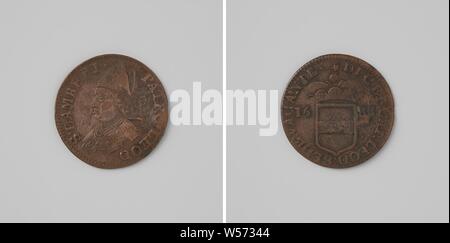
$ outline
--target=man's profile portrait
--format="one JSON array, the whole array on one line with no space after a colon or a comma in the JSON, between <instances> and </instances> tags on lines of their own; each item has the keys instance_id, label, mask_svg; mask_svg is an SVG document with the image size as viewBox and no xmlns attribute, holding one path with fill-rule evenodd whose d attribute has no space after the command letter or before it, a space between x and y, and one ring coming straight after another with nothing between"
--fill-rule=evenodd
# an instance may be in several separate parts
<instances>
[{"instance_id":1,"label":"man's profile portrait","mask_svg":"<svg viewBox=\"0 0 450 243\"><path fill-rule=\"evenodd\" d=\"M81 142L80 146L88 151L92 152L103 151L101 152L111 153L122 147L124 143L131 142L138 137L138 129L126 116L124 110L124 103L121 98L124 94L129 96L131 95L128 76L123 65L119 65L112 68L97 80L90 109L90 127L88 132Z\"/></svg>"}]
</instances>

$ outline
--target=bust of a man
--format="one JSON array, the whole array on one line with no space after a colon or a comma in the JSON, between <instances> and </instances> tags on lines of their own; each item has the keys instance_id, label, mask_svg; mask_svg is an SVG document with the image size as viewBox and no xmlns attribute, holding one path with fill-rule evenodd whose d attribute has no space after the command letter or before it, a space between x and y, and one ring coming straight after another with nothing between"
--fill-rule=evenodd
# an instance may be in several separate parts
<instances>
[{"instance_id":1,"label":"bust of a man","mask_svg":"<svg viewBox=\"0 0 450 243\"><path fill-rule=\"evenodd\" d=\"M90 130L81 142L80 146L88 151L93 152L101 151L110 153L114 152L128 142L131 142L138 137L138 129L126 116L123 110L123 103L120 98L120 94L126 93L131 96L129 85L128 76L123 66L118 66L109 71L97 81L91 105L90 114L92 120Z\"/></svg>"}]
</instances>

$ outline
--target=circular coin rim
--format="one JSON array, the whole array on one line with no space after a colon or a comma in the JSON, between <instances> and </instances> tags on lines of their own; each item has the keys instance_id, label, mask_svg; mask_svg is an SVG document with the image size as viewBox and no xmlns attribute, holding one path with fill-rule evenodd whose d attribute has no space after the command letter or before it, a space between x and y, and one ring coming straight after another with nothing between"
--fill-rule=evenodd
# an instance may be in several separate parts
<instances>
[{"instance_id":1,"label":"circular coin rim","mask_svg":"<svg viewBox=\"0 0 450 243\"><path fill-rule=\"evenodd\" d=\"M121 54L104 54L95 56L84 61L80 64L73 68L71 72L65 77L58 90L56 98L55 107L55 122L58 133L60 138L73 155L85 163L91 166L102 169L106 169L110 170L123 168L131 166L139 162L149 155L157 146L161 140L165 133L167 127L168 121L168 117L169 105L166 92L164 87L162 83L155 73L148 67L143 63L138 60L128 56ZM161 132L155 141L155 146L151 149L147 151L143 151L143 154L133 160L131 160L123 165L117 166L108 166L108 163L104 163L88 157L85 153L80 153L79 151L75 151L70 144L63 139L62 131L61 122L58 122L58 110L59 112L58 104L60 104L61 99L61 95L69 77L75 73L79 68L96 59L106 57L111 57L124 58L143 66L158 82L161 86L163 90L164 98L164 102L166 105L167 112L163 113L162 121Z\"/></svg>"},{"instance_id":2,"label":"circular coin rim","mask_svg":"<svg viewBox=\"0 0 450 243\"><path fill-rule=\"evenodd\" d=\"M369 63L357 57L347 54L334 53L322 55L312 59L300 67L292 76L287 84L282 97L280 109L282 124L284 133L292 147L304 158L318 165L326 168L335 169L343 169L355 167L360 165L366 162L372 158L382 150L389 139L392 133L393 128L395 123L395 101L393 97L392 91L388 83L381 73L373 66ZM392 111L392 118L386 135L377 150L371 154L363 160L360 160L356 163L351 163L347 165L340 165L336 166L330 165L325 165L310 159L303 155L301 151L294 144L291 139L287 134L285 122L283 120L283 116L284 98L289 87L289 86L295 77L306 68L313 64L325 59L329 59L334 58L350 59L361 65L366 66L371 72L376 74L379 79L387 92L388 96L392 102L392 106L390 107Z\"/></svg>"}]
</instances>

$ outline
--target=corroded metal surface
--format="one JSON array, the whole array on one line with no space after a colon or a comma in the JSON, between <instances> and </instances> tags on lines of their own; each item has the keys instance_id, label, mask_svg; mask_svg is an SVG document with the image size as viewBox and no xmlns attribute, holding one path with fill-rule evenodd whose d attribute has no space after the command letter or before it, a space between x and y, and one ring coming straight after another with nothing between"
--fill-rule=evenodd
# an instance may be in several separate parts
<instances>
[{"instance_id":1,"label":"corroded metal surface","mask_svg":"<svg viewBox=\"0 0 450 243\"><path fill-rule=\"evenodd\" d=\"M139 161L151 152L159 142L165 130L168 119L168 103L165 91L161 83L157 77L150 69L140 62L129 57L121 55L110 54L95 57L86 61L73 70L64 81L58 93L56 103L55 118L58 131L63 141L73 154L86 163L99 168L112 169L126 167Z\"/></svg>"},{"instance_id":2,"label":"corroded metal surface","mask_svg":"<svg viewBox=\"0 0 450 243\"><path fill-rule=\"evenodd\" d=\"M364 61L352 56L337 54L319 56L301 67L292 78L285 91L282 101L281 113L284 130L290 142L298 152L311 161L322 166L333 168L345 168L358 165L366 161L378 152L386 142L391 132L394 120L394 101L388 84L379 72L373 67Z\"/></svg>"}]
</instances>

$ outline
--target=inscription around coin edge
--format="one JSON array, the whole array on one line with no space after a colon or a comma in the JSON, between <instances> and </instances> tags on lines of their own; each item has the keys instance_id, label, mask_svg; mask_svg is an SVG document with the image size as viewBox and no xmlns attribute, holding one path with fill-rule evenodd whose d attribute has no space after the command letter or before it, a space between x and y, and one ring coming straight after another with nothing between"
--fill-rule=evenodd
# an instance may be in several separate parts
<instances>
[{"instance_id":1,"label":"inscription around coin edge","mask_svg":"<svg viewBox=\"0 0 450 243\"><path fill-rule=\"evenodd\" d=\"M319 57L312 60L301 67L294 75L288 85L283 96L281 108L282 114L282 124L289 141L298 152L313 162L326 167L337 168L346 168L358 165L366 161L376 154L383 146L389 137L394 121L394 107L392 94L387 83L378 71L369 64L362 60L351 56L338 54L331 54ZM351 153L349 156L358 158L349 158L354 162L343 161L336 165L336 161L332 161L330 157L326 157L315 149L315 147L304 141L297 133L295 126L295 118L292 114L308 115L308 112L298 112L303 109L296 109L295 114L292 111L298 96L305 86L311 83L321 70L313 67L322 60L331 58L342 58L348 61L333 66L334 69L342 68L342 71L351 72L358 76L362 75L362 82L375 86L387 92L387 97L384 98L389 98L388 107L380 106L384 108L379 114L380 116L377 122L376 128L369 137L365 141L360 143L359 149L356 153L350 149ZM348 63L356 60L357 68ZM361 159L361 153L367 154L364 159ZM369 75L369 73L374 73L377 75ZM377 97L382 101L383 97ZM380 103L386 103L385 100Z\"/></svg>"},{"instance_id":2,"label":"inscription around coin edge","mask_svg":"<svg viewBox=\"0 0 450 243\"><path fill-rule=\"evenodd\" d=\"M114 54L107 54L89 59L78 66L69 74L61 86L59 90L56 102L55 114L55 118L57 129L63 141L72 153L83 161L93 166L106 169L110 169L126 167L139 161L153 150L159 142L164 133L167 124L168 116L167 108L168 104L167 97L163 87L159 80L153 72L142 63L130 57ZM152 95L157 114L153 115L152 123L150 125L151 129L133 146L128 149L124 149L119 152L119 157L125 163L121 166L108 167L107 162L99 161L86 155L84 151L75 146L81 141L81 136L76 130L74 119L74 102L81 88L80 79L72 79L73 73L78 69L82 67L87 68L92 68L93 71L97 70L97 65L94 61L98 58L107 57L109 56L118 56L132 62L142 66L149 74L142 78ZM88 71L83 68L82 72ZM131 158L132 152L135 157ZM126 162L133 159L136 161Z\"/></svg>"}]
</instances>

